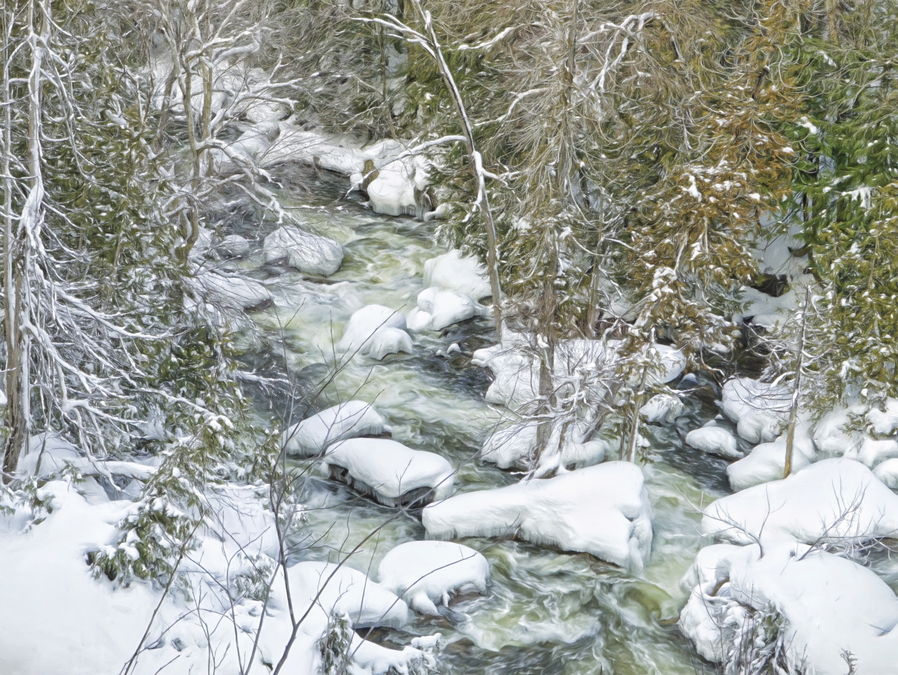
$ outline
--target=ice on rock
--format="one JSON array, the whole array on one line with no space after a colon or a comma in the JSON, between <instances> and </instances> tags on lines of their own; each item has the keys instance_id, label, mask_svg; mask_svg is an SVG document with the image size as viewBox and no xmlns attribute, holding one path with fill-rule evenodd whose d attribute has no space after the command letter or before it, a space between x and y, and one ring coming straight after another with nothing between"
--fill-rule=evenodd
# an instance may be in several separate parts
<instances>
[{"instance_id":1,"label":"ice on rock","mask_svg":"<svg viewBox=\"0 0 898 675\"><path fill-rule=\"evenodd\" d=\"M898 535L898 497L861 463L843 458L833 458L814 463L785 479L755 486L717 500L705 509L702 524L704 533L740 544L786 541L813 543L820 541L836 541L849 544Z\"/></svg>"},{"instance_id":2,"label":"ice on rock","mask_svg":"<svg viewBox=\"0 0 898 675\"><path fill-rule=\"evenodd\" d=\"M731 488L737 491L781 478L784 474L787 434L783 433L773 442L760 444L751 449L750 453L727 467L727 474ZM798 472L816 459L814 447L808 433L808 426L803 424L797 426L793 443L792 472Z\"/></svg>"},{"instance_id":3,"label":"ice on rock","mask_svg":"<svg viewBox=\"0 0 898 675\"><path fill-rule=\"evenodd\" d=\"M676 420L683 412L684 406L678 397L667 394L659 394L652 397L640 410L640 414L648 423L665 424L673 424Z\"/></svg>"},{"instance_id":4,"label":"ice on rock","mask_svg":"<svg viewBox=\"0 0 898 675\"><path fill-rule=\"evenodd\" d=\"M263 306L271 302L273 298L271 293L266 286L257 281L236 275L224 275L209 271L203 271L194 278L202 296L209 302L237 309L251 309Z\"/></svg>"},{"instance_id":5,"label":"ice on rock","mask_svg":"<svg viewBox=\"0 0 898 675\"><path fill-rule=\"evenodd\" d=\"M898 598L876 574L852 561L804 545L785 543L765 548L762 556L758 545L721 547L711 555L718 584L709 591L710 584L696 585L680 617L679 627L706 659L721 663L741 645L749 644L758 651L768 645L754 641L764 639L763 616L774 613L784 618L778 635L767 635L765 640L779 639L785 653L788 670L816 675L846 675L850 672L878 675L894 674L898 655ZM855 662L854 670L850 670L845 653L850 653ZM686 577L708 576L707 572L691 572ZM704 565L710 561L697 559L696 564Z\"/></svg>"},{"instance_id":6,"label":"ice on rock","mask_svg":"<svg viewBox=\"0 0 898 675\"><path fill-rule=\"evenodd\" d=\"M652 538L652 513L641 470L630 462L610 462L545 479L535 479L496 489L465 493L425 507L422 517L428 536L444 539L472 536L486 537L514 535L537 544L556 546L566 551L585 552L628 569L641 570L649 556Z\"/></svg>"},{"instance_id":7,"label":"ice on rock","mask_svg":"<svg viewBox=\"0 0 898 675\"><path fill-rule=\"evenodd\" d=\"M883 405L884 410L875 408L866 413L866 417L871 429L875 434L884 436L893 434L898 428L898 399L888 398Z\"/></svg>"},{"instance_id":8,"label":"ice on rock","mask_svg":"<svg viewBox=\"0 0 898 675\"><path fill-rule=\"evenodd\" d=\"M321 454L327 446L338 441L360 436L375 436L390 432L390 428L371 405L361 401L353 400L329 408L292 426L283 434L282 441L284 449L289 456L309 457Z\"/></svg>"},{"instance_id":9,"label":"ice on rock","mask_svg":"<svg viewBox=\"0 0 898 675\"><path fill-rule=\"evenodd\" d=\"M738 459L744 456L739 449L737 439L726 428L719 426L712 420L709 424L689 432L685 438L686 444L706 453L730 459Z\"/></svg>"},{"instance_id":10,"label":"ice on rock","mask_svg":"<svg viewBox=\"0 0 898 675\"><path fill-rule=\"evenodd\" d=\"M286 258L288 265L305 273L328 276L334 273L340 268L343 258L343 250L339 243L321 236L305 232L292 225L279 228L266 237L263 244L266 262L272 262Z\"/></svg>"},{"instance_id":11,"label":"ice on rock","mask_svg":"<svg viewBox=\"0 0 898 675\"><path fill-rule=\"evenodd\" d=\"M480 262L473 256L463 256L460 251L454 249L424 263L424 287L436 286L455 291L473 299L478 300L491 295L491 290L486 271Z\"/></svg>"},{"instance_id":12,"label":"ice on rock","mask_svg":"<svg viewBox=\"0 0 898 675\"><path fill-rule=\"evenodd\" d=\"M451 594L464 587L472 587L481 592L485 591L490 575L489 564L482 554L466 546L454 542L438 541L415 541L402 544L390 550L380 563L378 574L379 584L401 597L417 612L438 615L437 602L447 606Z\"/></svg>"},{"instance_id":13,"label":"ice on rock","mask_svg":"<svg viewBox=\"0 0 898 675\"><path fill-rule=\"evenodd\" d=\"M777 437L788 420L791 398L791 394L785 388L772 385L748 378L734 378L724 383L722 395L722 408L725 415L737 424L737 432L739 436L753 444L772 441Z\"/></svg>"},{"instance_id":14,"label":"ice on rock","mask_svg":"<svg viewBox=\"0 0 898 675\"><path fill-rule=\"evenodd\" d=\"M410 336L405 330L406 324L404 315L381 305L368 305L357 311L351 316L344 329L343 336L336 346L337 351L347 355L358 354L381 360L389 354L403 352L412 354L413 346Z\"/></svg>"},{"instance_id":15,"label":"ice on rock","mask_svg":"<svg viewBox=\"0 0 898 675\"><path fill-rule=\"evenodd\" d=\"M331 476L348 484L363 493L370 494L378 501L388 506L412 502L419 504L444 497L451 490L455 471L448 461L434 453L412 449L396 441L385 439L356 438L339 442L329 446L324 457L325 464Z\"/></svg>"},{"instance_id":16,"label":"ice on rock","mask_svg":"<svg viewBox=\"0 0 898 675\"><path fill-rule=\"evenodd\" d=\"M455 291L434 287L430 287L421 292L417 298L417 308L410 312L408 318L408 327L412 330L440 330L450 325L476 317L490 315L490 310L467 296Z\"/></svg>"}]
</instances>

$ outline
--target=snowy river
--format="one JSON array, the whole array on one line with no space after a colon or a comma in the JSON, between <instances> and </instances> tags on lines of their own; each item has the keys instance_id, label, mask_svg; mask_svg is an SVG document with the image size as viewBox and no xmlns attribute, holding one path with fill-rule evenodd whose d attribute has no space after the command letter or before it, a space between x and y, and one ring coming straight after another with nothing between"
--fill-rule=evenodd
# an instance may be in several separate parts
<instances>
[{"instance_id":1,"label":"snowy river","mask_svg":"<svg viewBox=\"0 0 898 675\"><path fill-rule=\"evenodd\" d=\"M377 629L367 637L386 646L407 645L414 636L441 633L446 643L441 659L442 673L581 673L691 675L709 667L692 651L674 623L687 595L678 585L700 546L700 508L725 492L725 463L684 446L681 435L716 415L711 389L704 394L686 396L687 411L674 426L650 428L651 461L643 467L654 512L654 542L648 567L637 576L585 554L570 554L514 540L468 538L460 542L483 553L490 563L492 580L486 594L466 593L453 599L452 610L439 617L416 616L403 630ZM351 313L372 302L406 313L422 289L423 263L446 250L434 245L434 223L375 215L324 181L310 195L284 196L284 204L316 231L343 244L345 256L342 268L328 279L314 279L288 268L259 267L259 251L239 263L249 275L265 282L276 298L273 306L252 315L259 330L244 346L255 354L255 368L277 372L285 361L296 395L313 389L333 369L333 347ZM471 352L496 341L489 320L475 319L443 330L412 333L415 353L389 355L382 361L357 356L323 389L317 409L356 398L373 404L391 426L393 438L413 448L439 453L457 469L454 490L461 492L503 486L517 481L521 476L481 463L475 456L498 415L483 399L491 378L487 370L470 365ZM384 555L398 543L426 538L419 511L384 507L314 472L305 482L300 497L307 509L294 560L337 560L378 526L393 518L352 557L349 565L372 575ZM257 406L269 406L297 421L303 411L290 411L295 399L286 392L256 395ZM234 231L258 242L266 233L247 223ZM445 355L452 342L461 349Z\"/></svg>"}]
</instances>

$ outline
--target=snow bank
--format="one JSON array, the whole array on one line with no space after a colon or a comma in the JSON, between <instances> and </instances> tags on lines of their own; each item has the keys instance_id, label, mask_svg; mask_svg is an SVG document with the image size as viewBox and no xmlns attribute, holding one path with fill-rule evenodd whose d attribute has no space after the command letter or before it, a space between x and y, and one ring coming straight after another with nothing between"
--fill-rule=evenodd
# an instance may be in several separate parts
<instances>
[{"instance_id":1,"label":"snow bank","mask_svg":"<svg viewBox=\"0 0 898 675\"><path fill-rule=\"evenodd\" d=\"M491 312L488 308L476 302L466 295L453 290L448 290L435 287L430 287L421 292L417 298L417 307L410 312L408 318L408 325L411 330L440 330L452 324L480 316L490 316Z\"/></svg>"},{"instance_id":2,"label":"snow bank","mask_svg":"<svg viewBox=\"0 0 898 675\"><path fill-rule=\"evenodd\" d=\"M731 487L736 491L783 478L784 472L787 434L783 433L772 442L759 444L752 449L748 455L727 467L727 474ZM801 424L796 427L793 445L792 468L793 473L799 471L815 460L815 450L808 433L808 425Z\"/></svg>"},{"instance_id":3,"label":"snow bank","mask_svg":"<svg viewBox=\"0 0 898 675\"><path fill-rule=\"evenodd\" d=\"M328 447L324 460L332 476L350 484L361 492L372 494L376 500L388 505L393 505L412 501L418 504L441 498L450 492L453 483L454 469L443 457L430 452L414 450L394 440L358 438L338 442Z\"/></svg>"},{"instance_id":4,"label":"snow bank","mask_svg":"<svg viewBox=\"0 0 898 675\"><path fill-rule=\"evenodd\" d=\"M327 409L290 427L283 435L282 440L285 450L289 456L309 457L321 454L329 444L357 436L378 435L391 432L381 417L371 405L361 401L353 400Z\"/></svg>"},{"instance_id":5,"label":"snow bank","mask_svg":"<svg viewBox=\"0 0 898 675\"><path fill-rule=\"evenodd\" d=\"M436 541L415 541L399 545L388 552L381 562L378 572L379 584L406 600L416 612L437 615L438 611L435 603L439 602L448 607L449 595L464 587L471 586L481 592L485 591L490 575L489 564L482 554L468 547L454 542Z\"/></svg>"},{"instance_id":6,"label":"snow bank","mask_svg":"<svg viewBox=\"0 0 898 675\"><path fill-rule=\"evenodd\" d=\"M423 522L428 535L445 539L470 536L518 536L534 543L555 546L568 551L586 552L617 565L638 570L642 569L650 552L652 536L652 513L642 474L638 467L628 462L611 462L546 479L536 479L497 489L465 493L431 505L423 509Z\"/></svg>"},{"instance_id":7,"label":"snow bank","mask_svg":"<svg viewBox=\"0 0 898 675\"><path fill-rule=\"evenodd\" d=\"M686 577L701 578L706 582L695 586L679 620L680 630L695 643L698 652L710 660L721 662L751 654L760 655L779 638L790 671L819 675L848 675L850 668L844 654L849 653L855 661L854 672L872 675L894 674L898 655L898 600L890 588L871 571L849 560L801 545L782 544L764 550L763 558L758 547L719 547L706 557L701 553L694 564L705 568L698 571L691 569ZM770 615L778 615L784 619L777 635L770 635Z\"/></svg>"},{"instance_id":8,"label":"snow bank","mask_svg":"<svg viewBox=\"0 0 898 675\"><path fill-rule=\"evenodd\" d=\"M460 251L453 249L446 253L424 262L424 287L436 286L463 294L475 300L479 300L492 294L486 270L474 256L463 256Z\"/></svg>"},{"instance_id":9,"label":"snow bank","mask_svg":"<svg viewBox=\"0 0 898 675\"><path fill-rule=\"evenodd\" d=\"M739 493L721 498L705 509L701 525L706 534L743 544L759 541L764 545L782 541L810 543L825 541L848 545L880 538L898 536L898 496L881 483L867 467L853 460L836 458L824 460L810 465L786 479L748 488Z\"/></svg>"},{"instance_id":10,"label":"snow bank","mask_svg":"<svg viewBox=\"0 0 898 675\"><path fill-rule=\"evenodd\" d=\"M779 434L787 422L791 399L791 395L786 389L747 378L735 378L724 383L722 395L722 409L725 415L737 424L737 432L739 436L753 444L773 441Z\"/></svg>"},{"instance_id":11,"label":"snow bank","mask_svg":"<svg viewBox=\"0 0 898 675\"><path fill-rule=\"evenodd\" d=\"M640 414L648 423L663 424L673 424L676 420L683 412L684 406L678 397L667 394L659 394L652 397L640 410Z\"/></svg>"},{"instance_id":12,"label":"snow bank","mask_svg":"<svg viewBox=\"0 0 898 675\"><path fill-rule=\"evenodd\" d=\"M264 239L263 247L266 262L272 262L286 258L288 265L306 273L327 276L336 272L341 267L343 256L343 249L337 242L318 235L307 233L294 226L285 226L274 231Z\"/></svg>"},{"instance_id":13,"label":"snow bank","mask_svg":"<svg viewBox=\"0 0 898 675\"><path fill-rule=\"evenodd\" d=\"M207 302L237 309L251 309L260 307L271 302L273 297L269 290L260 282L236 275L224 275L215 272L207 271L196 275L194 278L201 295Z\"/></svg>"},{"instance_id":14,"label":"snow bank","mask_svg":"<svg viewBox=\"0 0 898 675\"><path fill-rule=\"evenodd\" d=\"M353 313L346 325L341 339L336 346L337 351L349 355L357 353L380 360L389 354L403 352L412 354L413 348L411 338L404 330L406 326L405 318L402 314L381 305L368 305Z\"/></svg>"},{"instance_id":15,"label":"snow bank","mask_svg":"<svg viewBox=\"0 0 898 675\"><path fill-rule=\"evenodd\" d=\"M726 428L718 426L713 420L701 428L690 431L685 438L686 444L706 453L730 459L737 459L743 456L736 439Z\"/></svg>"}]
</instances>

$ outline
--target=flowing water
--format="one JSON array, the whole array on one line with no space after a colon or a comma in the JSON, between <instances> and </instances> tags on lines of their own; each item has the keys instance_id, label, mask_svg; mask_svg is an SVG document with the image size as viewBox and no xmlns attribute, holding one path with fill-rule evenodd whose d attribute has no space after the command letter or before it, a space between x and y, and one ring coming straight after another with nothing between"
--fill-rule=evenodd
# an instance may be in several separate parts
<instances>
[{"instance_id":1,"label":"flowing water","mask_svg":"<svg viewBox=\"0 0 898 675\"><path fill-rule=\"evenodd\" d=\"M683 446L682 435L716 413L706 388L686 397L687 413L672 427L650 429L651 458L643 468L654 511L654 541L650 564L638 577L584 554L565 553L518 541L472 538L461 542L482 552L491 564L492 580L486 594L461 594L444 617L416 616L404 630L374 630L368 637L388 646L404 646L416 635L441 633L447 643L441 658L441 673L463 673L673 675L715 671L693 654L673 622L686 599L678 583L700 547L700 508L725 492L725 463ZM296 420L303 411L291 409L298 392L317 391L321 380L334 374L333 346L351 313L367 304L381 304L402 312L412 308L422 287L423 262L445 251L434 243L434 224L374 215L324 182L316 187L316 196L283 194L285 204L313 229L342 243L346 253L342 269L327 280L309 278L295 271L262 267L258 251L242 264L250 275L265 280L277 297L273 306L252 316L259 330L255 337L244 337L258 369L286 367L292 385L257 396L258 404L271 406ZM321 392L318 408L354 398L372 402L392 427L394 438L414 448L437 452L457 467L456 489L462 492L508 485L521 477L477 462L475 454L499 415L482 400L491 378L486 370L470 366L470 353L495 340L488 320L462 323L443 332L414 333L415 354L389 356L381 362L359 357L344 365ZM302 491L306 519L296 541L299 559L335 560L379 528L351 559L350 565L375 576L383 554L399 543L426 537L417 511L383 507L322 476L311 475ZM258 240L263 233L245 227L242 233ZM451 343L457 343L462 352L444 355Z\"/></svg>"}]
</instances>

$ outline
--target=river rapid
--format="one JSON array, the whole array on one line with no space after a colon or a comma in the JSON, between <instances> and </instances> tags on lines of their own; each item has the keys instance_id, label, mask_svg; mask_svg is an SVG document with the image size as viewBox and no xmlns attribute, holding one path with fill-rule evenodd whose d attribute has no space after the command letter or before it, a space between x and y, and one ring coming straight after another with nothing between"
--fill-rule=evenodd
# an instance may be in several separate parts
<instances>
[{"instance_id":1,"label":"river rapid","mask_svg":"<svg viewBox=\"0 0 898 675\"><path fill-rule=\"evenodd\" d=\"M316 410L353 398L372 403L392 428L392 437L408 446L441 454L456 467L455 490L462 492L499 487L518 481L522 476L481 463L475 456L500 415L483 398L492 377L487 370L470 365L471 352L496 341L489 320L477 319L436 331L413 332L414 354L391 355L380 361L358 356L336 369L333 347L352 312L374 302L407 313L422 289L423 263L447 250L434 242L435 223L373 214L356 198L344 196L334 180L324 175L315 180L311 192L281 192L282 202L306 227L341 243L345 252L342 269L327 279L312 278L295 270L263 265L259 247L237 264L248 275L264 282L275 296L273 305L252 314L254 327L237 337L254 371L283 378L290 384L266 389L249 386L259 413L273 411L289 422L303 417L309 392L319 393ZM678 583L702 544L699 509L726 492L725 463L683 445L684 434L716 415L714 382L699 375L697 380L679 386L695 390L683 397L687 409L674 426L648 428L649 460L642 466L654 512L654 546L647 569L637 577L585 554L572 554L509 539L467 538L460 542L481 552L490 563L492 579L486 594L464 593L453 600L450 611L439 617L416 616L403 630L380 629L362 634L389 647L405 646L414 636L441 633L446 643L440 658L441 672L456 675L478 673L553 674L690 675L715 669L694 654L674 623L687 596ZM380 526L350 559L349 564L375 578L379 561L396 544L426 538L418 510L386 508L319 474L310 466L298 495L304 506L303 521L294 540L294 560L338 560ZM274 227L246 221L231 226L230 230L258 243ZM454 342L461 350L446 354Z\"/></svg>"}]
</instances>

